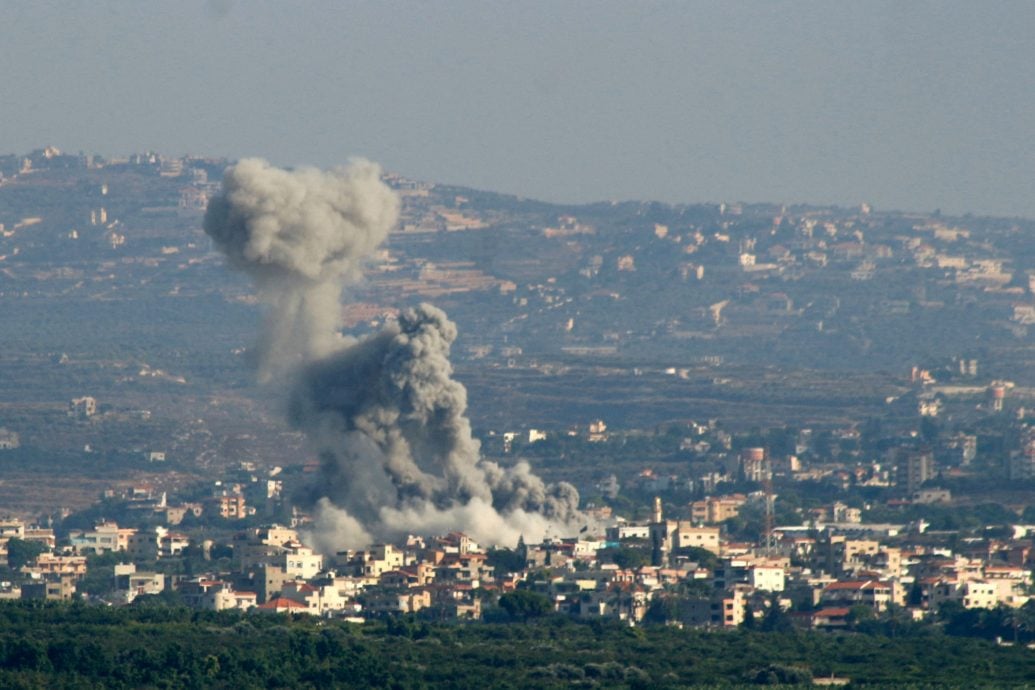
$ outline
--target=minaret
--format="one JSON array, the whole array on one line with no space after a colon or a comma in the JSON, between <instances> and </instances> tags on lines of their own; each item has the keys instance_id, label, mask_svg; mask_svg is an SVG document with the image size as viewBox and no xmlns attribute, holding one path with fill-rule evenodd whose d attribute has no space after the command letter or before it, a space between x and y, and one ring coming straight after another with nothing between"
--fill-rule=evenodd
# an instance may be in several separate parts
<instances>
[{"instance_id":1,"label":"minaret","mask_svg":"<svg viewBox=\"0 0 1035 690\"><path fill-rule=\"evenodd\" d=\"M662 502L660 497L655 497L653 502L651 520L649 528L652 550L652 565L661 566L666 565L670 548L669 541L669 527L663 516Z\"/></svg>"},{"instance_id":2,"label":"minaret","mask_svg":"<svg viewBox=\"0 0 1035 690\"><path fill-rule=\"evenodd\" d=\"M651 523L659 523L663 521L663 509L661 497L655 496L653 500Z\"/></svg>"}]
</instances>

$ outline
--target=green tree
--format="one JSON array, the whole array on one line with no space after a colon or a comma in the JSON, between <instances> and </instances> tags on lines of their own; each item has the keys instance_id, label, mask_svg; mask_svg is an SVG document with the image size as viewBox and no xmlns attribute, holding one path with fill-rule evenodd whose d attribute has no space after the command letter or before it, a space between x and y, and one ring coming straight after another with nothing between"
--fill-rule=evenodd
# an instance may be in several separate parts
<instances>
[{"instance_id":1,"label":"green tree","mask_svg":"<svg viewBox=\"0 0 1035 690\"><path fill-rule=\"evenodd\" d=\"M659 595L653 597L644 618L646 622L657 624L662 624L678 619L678 601L677 597L669 595Z\"/></svg>"},{"instance_id":2,"label":"green tree","mask_svg":"<svg viewBox=\"0 0 1035 690\"><path fill-rule=\"evenodd\" d=\"M649 557L645 549L641 549L628 546L620 546L615 548L611 548L603 550L603 554L610 557L611 561L623 569L637 569L645 565L649 562Z\"/></svg>"},{"instance_id":3,"label":"green tree","mask_svg":"<svg viewBox=\"0 0 1035 690\"><path fill-rule=\"evenodd\" d=\"M923 598L923 592L922 587L919 581L914 581L914 582L907 596L907 605L914 607L918 607L921 605Z\"/></svg>"},{"instance_id":4,"label":"green tree","mask_svg":"<svg viewBox=\"0 0 1035 690\"><path fill-rule=\"evenodd\" d=\"M851 607L847 619L848 624L853 628L857 628L859 624L874 620L876 616L872 608L859 604Z\"/></svg>"},{"instance_id":5,"label":"green tree","mask_svg":"<svg viewBox=\"0 0 1035 690\"><path fill-rule=\"evenodd\" d=\"M512 618L524 620L540 617L552 612L553 607L549 598L542 594L526 590L517 590L501 595L498 605L507 612Z\"/></svg>"},{"instance_id":6,"label":"green tree","mask_svg":"<svg viewBox=\"0 0 1035 690\"><path fill-rule=\"evenodd\" d=\"M36 557L48 549L44 544L38 542L28 541L16 538L12 538L7 541L8 563L8 567L13 570L17 570L36 559Z\"/></svg>"},{"instance_id":7,"label":"green tree","mask_svg":"<svg viewBox=\"0 0 1035 690\"><path fill-rule=\"evenodd\" d=\"M489 551L486 560L487 565L493 567L497 576L502 576L508 573L515 573L521 571L525 566L525 557L518 551L505 548L494 548Z\"/></svg>"},{"instance_id":8,"label":"green tree","mask_svg":"<svg viewBox=\"0 0 1035 690\"><path fill-rule=\"evenodd\" d=\"M767 632L774 632L785 633L794 631L794 627L789 615L781 608L778 596L774 595L771 600L761 623L760 630Z\"/></svg>"},{"instance_id":9,"label":"green tree","mask_svg":"<svg viewBox=\"0 0 1035 690\"><path fill-rule=\"evenodd\" d=\"M715 554L701 547L691 546L677 549L676 553L681 556L685 556L689 560L697 563L702 567L712 570L719 564L719 559Z\"/></svg>"},{"instance_id":10,"label":"green tree","mask_svg":"<svg viewBox=\"0 0 1035 690\"><path fill-rule=\"evenodd\" d=\"M744 620L740 626L746 630L754 630L756 627L756 623L754 611L750 603L746 603L744 610Z\"/></svg>"}]
</instances>

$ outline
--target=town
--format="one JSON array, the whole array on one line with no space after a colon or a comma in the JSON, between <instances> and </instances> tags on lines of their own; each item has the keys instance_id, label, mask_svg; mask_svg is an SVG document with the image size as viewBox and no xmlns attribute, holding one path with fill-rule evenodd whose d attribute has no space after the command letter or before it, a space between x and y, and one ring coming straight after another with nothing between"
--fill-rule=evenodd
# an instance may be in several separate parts
<instances>
[{"instance_id":1,"label":"town","mask_svg":"<svg viewBox=\"0 0 1035 690\"><path fill-rule=\"evenodd\" d=\"M149 600L199 609L289 612L356 621L411 614L431 620L507 620L549 613L635 625L855 627L868 620L943 624L982 611L987 629L1031 637L1035 454L1030 347L1035 270L1026 221L836 208L730 203L678 207L641 203L558 206L385 175L402 201L401 220L342 310L345 327L362 335L398 318L400 305L427 299L446 306L461 328L454 351L482 454L506 468L525 461L545 478L573 483L582 497L581 522L540 542L484 543L459 532L413 534L355 551L314 551L312 513L294 499L318 478L319 461L254 378L250 340L259 311L251 288L225 270L198 227L228 160L148 154L108 159L47 149L0 157L0 293L10 325L1 335L0 433L3 599L79 600L119 607Z\"/></svg>"},{"instance_id":2,"label":"town","mask_svg":"<svg viewBox=\"0 0 1035 690\"><path fill-rule=\"evenodd\" d=\"M284 483L293 479L279 467L265 473L247 465L183 499L143 484L110 489L83 517L105 515L88 528L60 530L10 517L0 522L7 577L0 598L83 600L116 607L146 598L206 610L297 613L356 621L411 613L430 620L499 620L554 612L578 618L603 618L635 625L655 623L708 627L781 625L831 629L895 615L917 623L977 610L1000 615L1004 624L1032 632L1035 505L1014 513L1003 507L956 505L957 525L932 525L954 498L935 478L949 483L974 461L975 437L950 438L938 452L901 446L890 452L891 464L838 463L840 471L802 461L812 453L806 433L789 457L774 457L762 446L721 453L729 468L689 480L659 476L647 469L620 481L613 473L600 482L600 493L585 509L586 524L580 533L509 545L482 545L463 533L423 536L325 555L305 545L311 518L285 501ZM790 510L775 488L822 481L845 499ZM689 425L683 444L731 446L745 441L704 425ZM632 497L658 495L622 515L614 510L626 481ZM600 420L587 428L586 445L608 443L606 427ZM550 438L534 428L522 434L530 448ZM860 492L883 497L883 505L855 505ZM1030 464L1035 446L1030 441L1017 456ZM702 497L673 506L672 498L696 493ZM504 435L509 445L520 442L517 433ZM285 525L263 519L284 516Z\"/></svg>"}]
</instances>

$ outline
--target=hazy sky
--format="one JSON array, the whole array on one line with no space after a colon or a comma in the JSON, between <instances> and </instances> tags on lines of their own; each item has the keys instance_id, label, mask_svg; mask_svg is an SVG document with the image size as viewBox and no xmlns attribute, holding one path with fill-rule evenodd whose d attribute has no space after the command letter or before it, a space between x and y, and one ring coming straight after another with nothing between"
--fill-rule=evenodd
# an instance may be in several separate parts
<instances>
[{"instance_id":1,"label":"hazy sky","mask_svg":"<svg viewBox=\"0 0 1035 690\"><path fill-rule=\"evenodd\" d=\"M35 2L0 3L0 152L25 152L51 143L65 150L115 155L147 150L173 155L261 155L281 164L335 165L354 155L365 155L404 175L554 200L646 199L685 202L732 200L853 204L866 200L876 207L1035 216L1035 2L670 2L502 2L122 2Z\"/></svg>"}]
</instances>

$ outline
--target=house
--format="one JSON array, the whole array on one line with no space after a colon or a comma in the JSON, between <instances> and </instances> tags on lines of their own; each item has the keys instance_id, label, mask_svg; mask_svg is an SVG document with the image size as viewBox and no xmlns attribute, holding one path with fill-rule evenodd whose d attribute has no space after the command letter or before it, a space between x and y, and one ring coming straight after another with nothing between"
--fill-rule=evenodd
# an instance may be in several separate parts
<instances>
[{"instance_id":1,"label":"house","mask_svg":"<svg viewBox=\"0 0 1035 690\"><path fill-rule=\"evenodd\" d=\"M783 592L785 585L785 564L778 560L769 560L740 557L738 558L724 558L715 570L714 581L716 589L729 589L737 585L747 585L753 590L760 590L774 592Z\"/></svg>"},{"instance_id":2,"label":"house","mask_svg":"<svg viewBox=\"0 0 1035 690\"><path fill-rule=\"evenodd\" d=\"M70 534L70 541L73 548L77 553L90 553L99 554L111 552L123 552L127 550L130 537L136 533L136 529L128 528L119 528L115 522L106 522L95 526L94 530L84 531L75 531Z\"/></svg>"},{"instance_id":3,"label":"house","mask_svg":"<svg viewBox=\"0 0 1035 690\"><path fill-rule=\"evenodd\" d=\"M22 567L22 572L31 577L49 580L54 580L65 577L70 577L77 581L87 573L87 560L85 556L75 555L58 555L47 553L39 554L33 563Z\"/></svg>"},{"instance_id":4,"label":"house","mask_svg":"<svg viewBox=\"0 0 1035 690\"><path fill-rule=\"evenodd\" d=\"M691 503L691 518L694 523L701 524L717 524L737 516L741 507L747 502L746 496L739 494L725 496L711 497Z\"/></svg>"},{"instance_id":5,"label":"house","mask_svg":"<svg viewBox=\"0 0 1035 690\"><path fill-rule=\"evenodd\" d=\"M70 601L76 592L76 578L71 576L63 576L56 579L49 579L41 582L23 583L20 589L22 599L42 599L52 601Z\"/></svg>"},{"instance_id":6,"label":"house","mask_svg":"<svg viewBox=\"0 0 1035 690\"><path fill-rule=\"evenodd\" d=\"M210 511L224 519L241 519L248 516L248 510L244 496L238 493L227 493L211 497L205 501L205 507L206 511Z\"/></svg>"},{"instance_id":7,"label":"house","mask_svg":"<svg viewBox=\"0 0 1035 690\"><path fill-rule=\"evenodd\" d=\"M169 532L161 536L159 540L159 553L160 557L169 557L181 555L184 550L190 546L190 538L186 534Z\"/></svg>"},{"instance_id":8,"label":"house","mask_svg":"<svg viewBox=\"0 0 1035 690\"><path fill-rule=\"evenodd\" d=\"M151 595L161 593L165 588L165 574L145 571L137 571L134 564L119 564L114 567L115 591L126 604L130 603L139 595Z\"/></svg>"},{"instance_id":9,"label":"house","mask_svg":"<svg viewBox=\"0 0 1035 690\"><path fill-rule=\"evenodd\" d=\"M895 603L893 598L891 585L873 580L863 580L859 581L838 581L826 586L823 591L820 600L823 605L830 607L849 607L863 605L869 607L876 613L881 613L887 610L890 604Z\"/></svg>"},{"instance_id":10,"label":"house","mask_svg":"<svg viewBox=\"0 0 1035 690\"><path fill-rule=\"evenodd\" d=\"M365 593L363 599L364 610L376 614L403 613L414 613L431 606L431 592L426 588L410 588L402 591L376 588Z\"/></svg>"},{"instance_id":11,"label":"house","mask_svg":"<svg viewBox=\"0 0 1035 690\"><path fill-rule=\"evenodd\" d=\"M277 597L252 609L256 613L310 613L309 609L307 605L293 600L281 597Z\"/></svg>"},{"instance_id":12,"label":"house","mask_svg":"<svg viewBox=\"0 0 1035 690\"><path fill-rule=\"evenodd\" d=\"M687 625L717 627L735 627L743 623L745 616L747 596L743 588L736 588L728 591L718 592L710 597L691 597L681 606L680 618Z\"/></svg>"},{"instance_id":13,"label":"house","mask_svg":"<svg viewBox=\"0 0 1035 690\"><path fill-rule=\"evenodd\" d=\"M323 569L323 554L314 553L312 549L296 541L283 543L283 551L274 560L274 565L280 565L288 575L305 580L315 577Z\"/></svg>"},{"instance_id":14,"label":"house","mask_svg":"<svg viewBox=\"0 0 1035 690\"><path fill-rule=\"evenodd\" d=\"M848 607L825 607L810 613L808 621L810 626L814 628L842 628L848 625L851 609Z\"/></svg>"}]
</instances>

